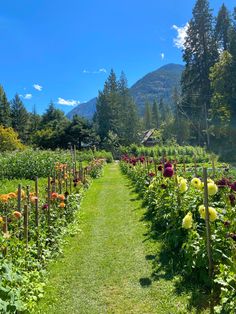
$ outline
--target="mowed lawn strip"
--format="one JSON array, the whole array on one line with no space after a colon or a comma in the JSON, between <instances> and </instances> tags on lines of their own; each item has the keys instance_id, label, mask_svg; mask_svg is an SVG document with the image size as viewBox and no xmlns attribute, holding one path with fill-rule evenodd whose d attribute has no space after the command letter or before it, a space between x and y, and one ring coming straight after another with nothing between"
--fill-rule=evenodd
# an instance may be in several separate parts
<instances>
[{"instance_id":1,"label":"mowed lawn strip","mask_svg":"<svg viewBox=\"0 0 236 314\"><path fill-rule=\"evenodd\" d=\"M128 179L121 175L118 164L106 165L103 177L95 180L87 192L81 206L83 217L80 227L82 231L72 238L66 246L64 257L51 264L49 270L49 281L47 285L45 296L34 313L52 314L69 313L91 314L102 313L138 313L142 314L157 313L191 313L187 310L188 296L184 294L180 296L175 293L175 282L179 279L169 280L161 279L157 281L151 281L152 265L148 257L158 252L158 244L150 241L144 241L146 229L145 222L141 220L144 211L141 207L141 201L136 200L136 195L131 192Z\"/></svg>"}]
</instances>

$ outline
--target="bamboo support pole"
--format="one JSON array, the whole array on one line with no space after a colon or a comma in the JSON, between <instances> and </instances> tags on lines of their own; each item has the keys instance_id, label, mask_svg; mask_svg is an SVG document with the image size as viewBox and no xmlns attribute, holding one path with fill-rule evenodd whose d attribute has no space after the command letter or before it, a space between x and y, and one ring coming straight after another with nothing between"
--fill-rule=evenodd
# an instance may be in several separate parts
<instances>
[{"instance_id":1,"label":"bamboo support pole","mask_svg":"<svg viewBox=\"0 0 236 314\"><path fill-rule=\"evenodd\" d=\"M24 238L26 246L27 249L28 247L28 241L29 237L28 228L29 217L28 206L26 203L24 206Z\"/></svg>"}]
</instances>

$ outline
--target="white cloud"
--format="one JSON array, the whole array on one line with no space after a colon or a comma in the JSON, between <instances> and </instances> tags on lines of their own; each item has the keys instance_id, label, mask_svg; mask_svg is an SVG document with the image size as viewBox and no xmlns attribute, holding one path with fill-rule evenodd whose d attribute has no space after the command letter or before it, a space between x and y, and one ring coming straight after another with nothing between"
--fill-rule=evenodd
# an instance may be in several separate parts
<instances>
[{"instance_id":1,"label":"white cloud","mask_svg":"<svg viewBox=\"0 0 236 314\"><path fill-rule=\"evenodd\" d=\"M22 96L23 98L28 100L32 98L34 96L31 94L24 94L26 95Z\"/></svg>"},{"instance_id":2,"label":"white cloud","mask_svg":"<svg viewBox=\"0 0 236 314\"><path fill-rule=\"evenodd\" d=\"M38 84L35 84L33 85L34 89L35 89L39 91L43 91L42 90L43 87Z\"/></svg>"},{"instance_id":3,"label":"white cloud","mask_svg":"<svg viewBox=\"0 0 236 314\"><path fill-rule=\"evenodd\" d=\"M91 71L84 69L83 72L85 74L94 74L107 73L107 70L104 68L100 68L100 69L95 71Z\"/></svg>"},{"instance_id":4,"label":"white cloud","mask_svg":"<svg viewBox=\"0 0 236 314\"><path fill-rule=\"evenodd\" d=\"M165 58L165 54L163 53L161 53L161 59L163 60Z\"/></svg>"},{"instance_id":5,"label":"white cloud","mask_svg":"<svg viewBox=\"0 0 236 314\"><path fill-rule=\"evenodd\" d=\"M177 36L173 41L175 46L180 49L184 48L185 41L186 35L189 25L189 23L186 23L183 27L179 27L175 25L174 25L171 27L177 31Z\"/></svg>"},{"instance_id":6,"label":"white cloud","mask_svg":"<svg viewBox=\"0 0 236 314\"><path fill-rule=\"evenodd\" d=\"M75 106L81 103L79 102L81 101L77 101L72 99L66 100L60 97L59 96L57 103L57 104L61 105L70 106Z\"/></svg>"},{"instance_id":7,"label":"white cloud","mask_svg":"<svg viewBox=\"0 0 236 314\"><path fill-rule=\"evenodd\" d=\"M103 73L101 72L106 73L107 73L107 70L105 68L101 68L100 70L99 68L99 73Z\"/></svg>"}]
</instances>

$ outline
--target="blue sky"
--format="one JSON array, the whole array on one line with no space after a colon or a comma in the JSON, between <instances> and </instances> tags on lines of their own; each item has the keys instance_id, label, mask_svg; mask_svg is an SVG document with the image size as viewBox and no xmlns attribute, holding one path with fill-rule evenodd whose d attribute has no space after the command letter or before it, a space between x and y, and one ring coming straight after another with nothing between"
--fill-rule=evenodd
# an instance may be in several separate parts
<instances>
[{"instance_id":1,"label":"blue sky","mask_svg":"<svg viewBox=\"0 0 236 314\"><path fill-rule=\"evenodd\" d=\"M183 28L191 17L195 0L170 0L166 1L150 0L55 0L8 0L1 3L0 20L0 83L4 88L10 100L16 93L20 94L28 110L32 110L34 104L39 113L43 113L52 99L59 109L69 112L77 103L87 101L96 96L99 89L103 88L104 83L111 68L118 74L123 70L126 74L130 86L147 73L154 70L167 63L182 63L181 49L176 47L179 43L177 36L183 34ZM211 0L210 4L216 14L223 1L219 0ZM224 0L225 5L231 10L235 4L234 0Z\"/></svg>"}]
</instances>

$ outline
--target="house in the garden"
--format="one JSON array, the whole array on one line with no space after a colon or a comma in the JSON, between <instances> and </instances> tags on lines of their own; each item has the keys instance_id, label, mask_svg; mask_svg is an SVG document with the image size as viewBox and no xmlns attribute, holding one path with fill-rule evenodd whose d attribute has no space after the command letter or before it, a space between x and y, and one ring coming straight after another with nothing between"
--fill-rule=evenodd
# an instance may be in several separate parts
<instances>
[{"instance_id":1,"label":"house in the garden","mask_svg":"<svg viewBox=\"0 0 236 314\"><path fill-rule=\"evenodd\" d=\"M146 131L145 132L141 141L141 145L142 144L145 146L153 146L159 143L160 140L158 135L158 130L154 128Z\"/></svg>"}]
</instances>

